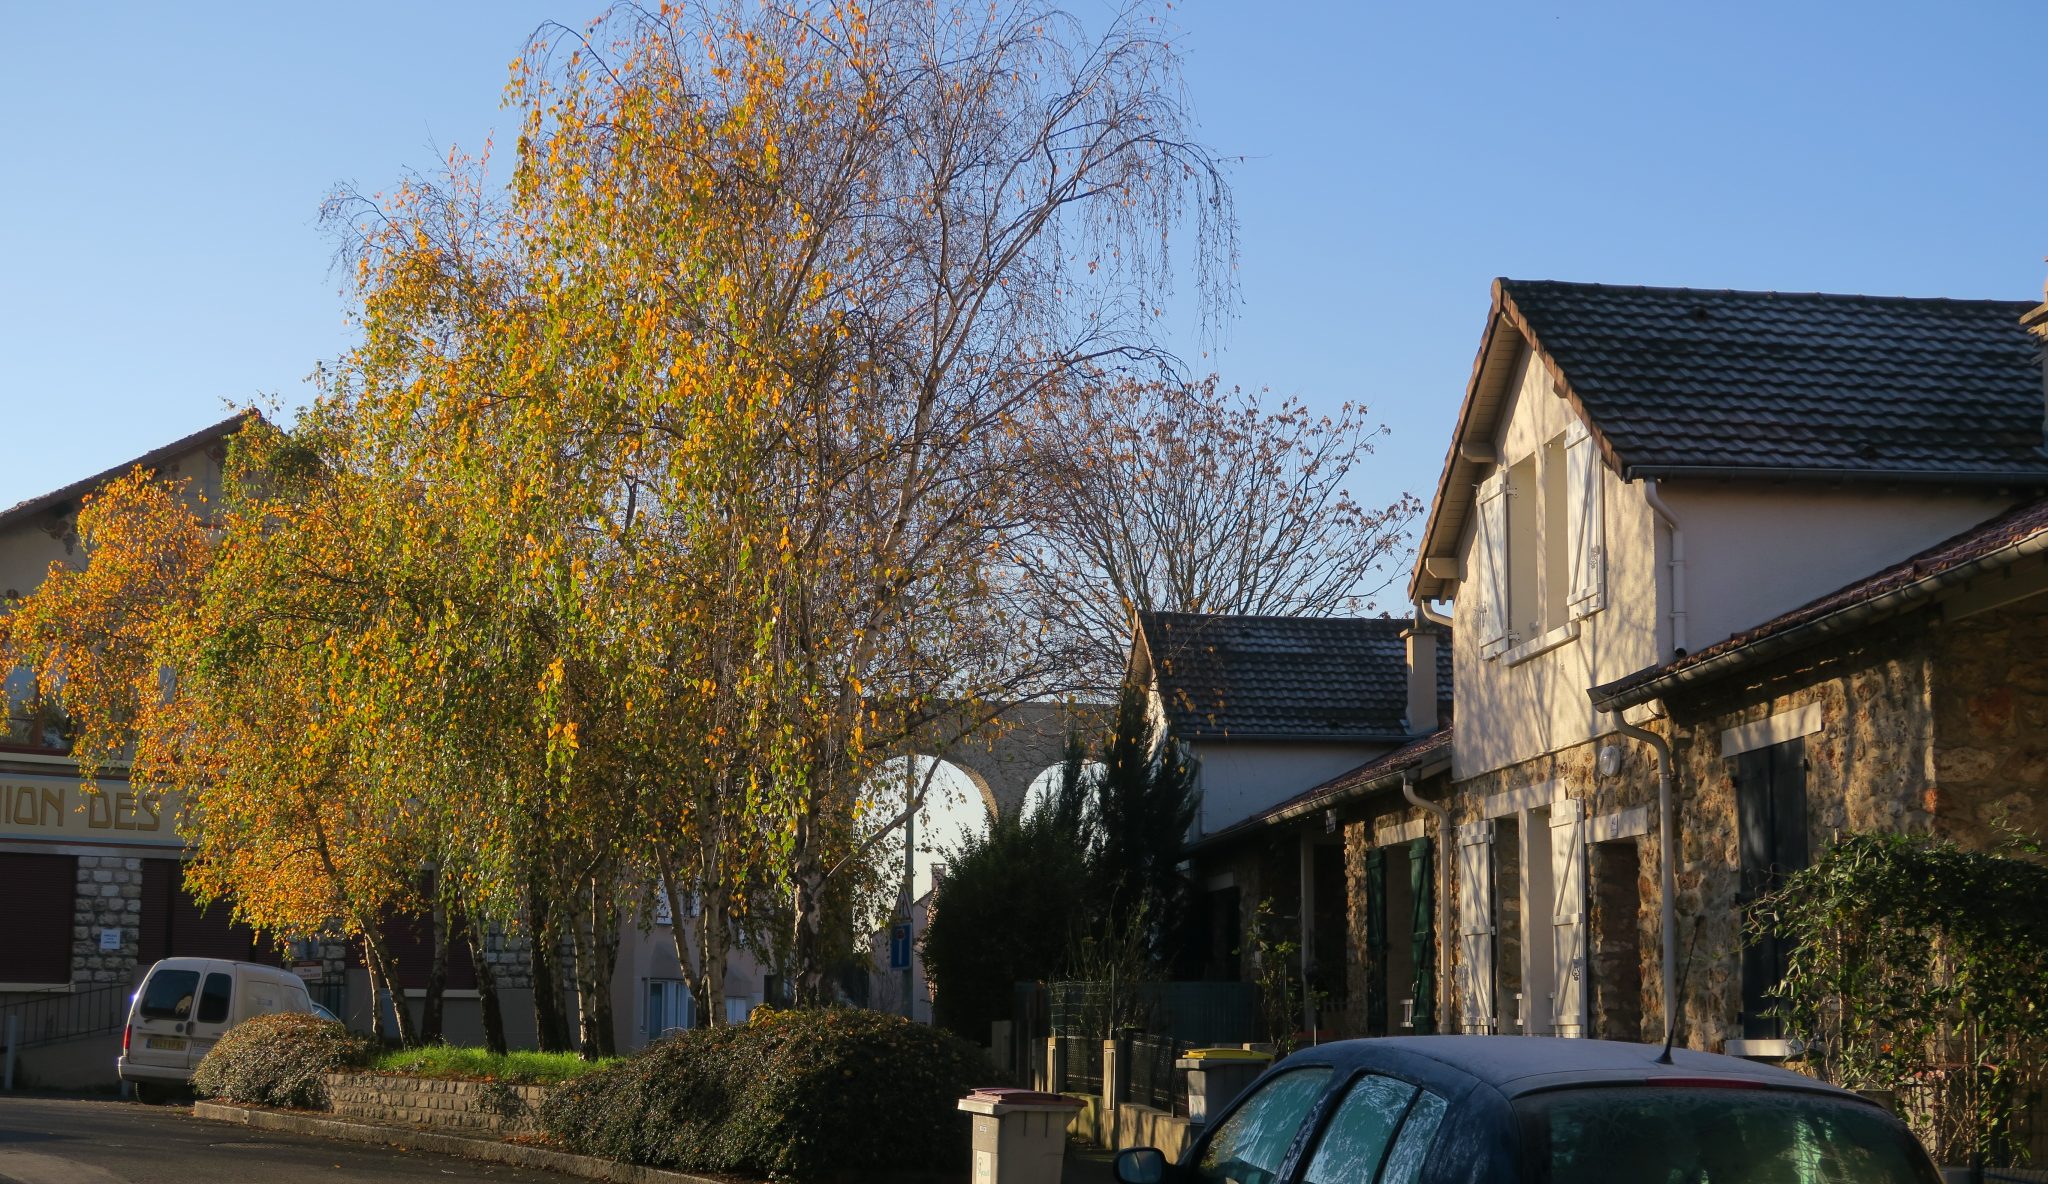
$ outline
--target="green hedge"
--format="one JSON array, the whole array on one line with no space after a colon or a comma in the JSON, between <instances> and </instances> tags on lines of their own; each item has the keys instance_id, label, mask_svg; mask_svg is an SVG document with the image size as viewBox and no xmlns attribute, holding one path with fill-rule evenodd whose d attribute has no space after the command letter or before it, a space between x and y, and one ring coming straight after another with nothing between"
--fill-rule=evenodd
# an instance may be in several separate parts
<instances>
[{"instance_id":1,"label":"green hedge","mask_svg":"<svg viewBox=\"0 0 2048 1184\"><path fill-rule=\"evenodd\" d=\"M197 1094L238 1103L299 1108L322 1108L328 1103L321 1074L363 1067L375 1052L371 1039L347 1030L343 1025L307 1014L283 1013L254 1017L228 1029L195 1070L191 1085Z\"/></svg>"},{"instance_id":2,"label":"green hedge","mask_svg":"<svg viewBox=\"0 0 2048 1184\"><path fill-rule=\"evenodd\" d=\"M683 1032L617 1064L553 1089L541 1110L541 1124L552 1139L580 1153L658 1167L751 1174L799 1184L889 1173L960 1172L968 1162L969 1123L955 1104L967 1091L994 1078L980 1050L946 1033L876 1012L848 1008L765 1013L748 1025Z\"/></svg>"}]
</instances>

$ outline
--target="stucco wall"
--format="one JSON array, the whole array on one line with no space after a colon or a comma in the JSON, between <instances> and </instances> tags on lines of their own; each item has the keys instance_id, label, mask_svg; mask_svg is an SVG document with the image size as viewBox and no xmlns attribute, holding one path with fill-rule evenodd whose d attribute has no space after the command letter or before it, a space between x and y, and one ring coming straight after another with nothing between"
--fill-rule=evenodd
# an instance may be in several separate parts
<instances>
[{"instance_id":1,"label":"stucco wall","mask_svg":"<svg viewBox=\"0 0 2048 1184\"><path fill-rule=\"evenodd\" d=\"M1464 779L1589 741L1606 727L1585 696L1585 688L1622 677L1654 662L1662 651L1662 540L1639 484L1628 484L1603 465L1602 509L1606 568L1606 607L1581 621L1579 637L1517 665L1481 657L1475 583L1462 581L1454 601L1454 672L1457 718L1469 725L1455 730L1454 777ZM1493 441L1503 464L1517 463L1569 428L1575 412L1551 391L1548 374L1525 353L1515 394L1503 413L1501 430ZM1476 513L1460 544L1461 568L1469 577L1479 571ZM1563 548L1566 541L1545 539L1542 546Z\"/></svg>"},{"instance_id":2,"label":"stucco wall","mask_svg":"<svg viewBox=\"0 0 2048 1184\"><path fill-rule=\"evenodd\" d=\"M1989 518L2014 503L2011 497L1925 488L1885 490L1866 486L1823 488L1808 485L1670 481L1659 492L1684 531L1686 549L1687 645L1697 651L1849 584Z\"/></svg>"},{"instance_id":3,"label":"stucco wall","mask_svg":"<svg viewBox=\"0 0 2048 1184\"><path fill-rule=\"evenodd\" d=\"M1389 751L1386 745L1241 741L1232 743L1198 742L1190 746L1198 761L1198 783L1201 800L1197 823L1198 834L1210 834L1249 817Z\"/></svg>"}]
</instances>

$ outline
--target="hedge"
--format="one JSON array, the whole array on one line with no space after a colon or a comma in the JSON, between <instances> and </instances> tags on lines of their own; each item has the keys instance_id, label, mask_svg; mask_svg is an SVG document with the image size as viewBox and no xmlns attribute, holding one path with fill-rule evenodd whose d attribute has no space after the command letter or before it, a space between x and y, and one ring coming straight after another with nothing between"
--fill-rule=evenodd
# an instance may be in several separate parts
<instances>
[{"instance_id":1,"label":"hedge","mask_svg":"<svg viewBox=\"0 0 2048 1184\"><path fill-rule=\"evenodd\" d=\"M299 1108L323 1108L328 1102L321 1074L365 1066L375 1051L371 1039L347 1030L344 1025L307 1014L281 1013L253 1017L227 1030L194 1071L192 1086L197 1094L238 1103Z\"/></svg>"},{"instance_id":2,"label":"hedge","mask_svg":"<svg viewBox=\"0 0 2048 1184\"><path fill-rule=\"evenodd\" d=\"M657 1167L757 1175L794 1184L919 1172L959 1172L967 1164L969 1124L955 1106L961 1095L993 1078L980 1049L944 1032L879 1013L848 1008L762 1013L749 1025L682 1032L618 1064L564 1084L551 1092L539 1116L549 1138L577 1152Z\"/></svg>"}]
</instances>

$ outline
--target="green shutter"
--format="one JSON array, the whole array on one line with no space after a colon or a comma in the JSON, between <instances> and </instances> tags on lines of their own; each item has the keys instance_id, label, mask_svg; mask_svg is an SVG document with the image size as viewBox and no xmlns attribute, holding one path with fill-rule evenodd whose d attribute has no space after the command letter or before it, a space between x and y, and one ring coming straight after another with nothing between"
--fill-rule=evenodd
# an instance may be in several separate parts
<instances>
[{"instance_id":1,"label":"green shutter","mask_svg":"<svg viewBox=\"0 0 2048 1184\"><path fill-rule=\"evenodd\" d=\"M1365 855L1365 1032L1371 1036L1387 1035L1387 955L1388 935L1386 866L1384 852L1374 848Z\"/></svg>"},{"instance_id":2,"label":"green shutter","mask_svg":"<svg viewBox=\"0 0 2048 1184\"><path fill-rule=\"evenodd\" d=\"M1427 837L1413 840L1409 845L1409 861L1413 905L1412 922L1414 1029L1415 1034L1433 1034L1436 1030L1435 968L1436 964L1434 847Z\"/></svg>"}]
</instances>

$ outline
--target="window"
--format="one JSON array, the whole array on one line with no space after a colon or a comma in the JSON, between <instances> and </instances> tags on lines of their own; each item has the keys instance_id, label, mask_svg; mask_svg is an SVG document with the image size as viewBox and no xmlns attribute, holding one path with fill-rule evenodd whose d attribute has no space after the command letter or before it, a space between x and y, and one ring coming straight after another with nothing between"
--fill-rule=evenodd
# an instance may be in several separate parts
<instances>
[{"instance_id":1,"label":"window","mask_svg":"<svg viewBox=\"0 0 2048 1184\"><path fill-rule=\"evenodd\" d=\"M143 993L139 1008L140 1018L181 1021L190 1017L199 982L199 972L189 970L161 969L150 976Z\"/></svg>"},{"instance_id":2,"label":"window","mask_svg":"<svg viewBox=\"0 0 2048 1184\"><path fill-rule=\"evenodd\" d=\"M1636 1087L1573 1089L1532 1095L1515 1104L1521 1122L1525 1180L1538 1184L1636 1184L1677 1181L1717 1184L1730 1181L1764 1184L1935 1184L1937 1177L1907 1130L1877 1107L1859 1101L1783 1090Z\"/></svg>"},{"instance_id":3,"label":"window","mask_svg":"<svg viewBox=\"0 0 2048 1184\"><path fill-rule=\"evenodd\" d=\"M678 980L648 979L648 985L645 1035L650 1042L658 1040L671 1033L692 1027L691 999L684 983Z\"/></svg>"},{"instance_id":4,"label":"window","mask_svg":"<svg viewBox=\"0 0 2048 1184\"><path fill-rule=\"evenodd\" d=\"M1368 1075L1352 1086L1328 1123L1303 1178L1305 1184L1370 1184L1385 1177L1380 1174L1396 1133L1418 1091L1416 1087L1384 1076Z\"/></svg>"},{"instance_id":5,"label":"window","mask_svg":"<svg viewBox=\"0 0 2048 1184\"><path fill-rule=\"evenodd\" d=\"M1733 767L1738 810L1741 902L1745 904L1776 888L1788 873L1805 868L1809 863L1808 824L1805 787L1805 739L1796 739L1742 753L1728 761ZM1785 975L1792 952L1791 943L1775 934L1765 934L1744 948L1741 959L1743 1036L1748 1039L1775 1039L1783 1036L1782 1021L1769 1013L1777 1006L1773 995Z\"/></svg>"},{"instance_id":6,"label":"window","mask_svg":"<svg viewBox=\"0 0 2048 1184\"><path fill-rule=\"evenodd\" d=\"M1232 1184L1272 1184L1279 1179L1280 1169L1305 1119L1324 1092L1333 1071L1325 1067L1313 1067L1283 1073L1266 1080L1251 1097L1233 1111L1216 1130L1204 1148L1194 1176L1196 1180Z\"/></svg>"},{"instance_id":7,"label":"window","mask_svg":"<svg viewBox=\"0 0 2048 1184\"><path fill-rule=\"evenodd\" d=\"M211 973L206 976L205 984L200 998L196 1022L210 1024L227 1022L232 994L232 976L222 973Z\"/></svg>"},{"instance_id":8,"label":"window","mask_svg":"<svg viewBox=\"0 0 2048 1184\"><path fill-rule=\"evenodd\" d=\"M1604 555L1601 498L1604 475L1594 455L1594 442L1582 423L1573 426L1481 483L1477 494L1474 576L1479 631L1483 656L1569 639L1567 626L1604 606Z\"/></svg>"}]
</instances>

